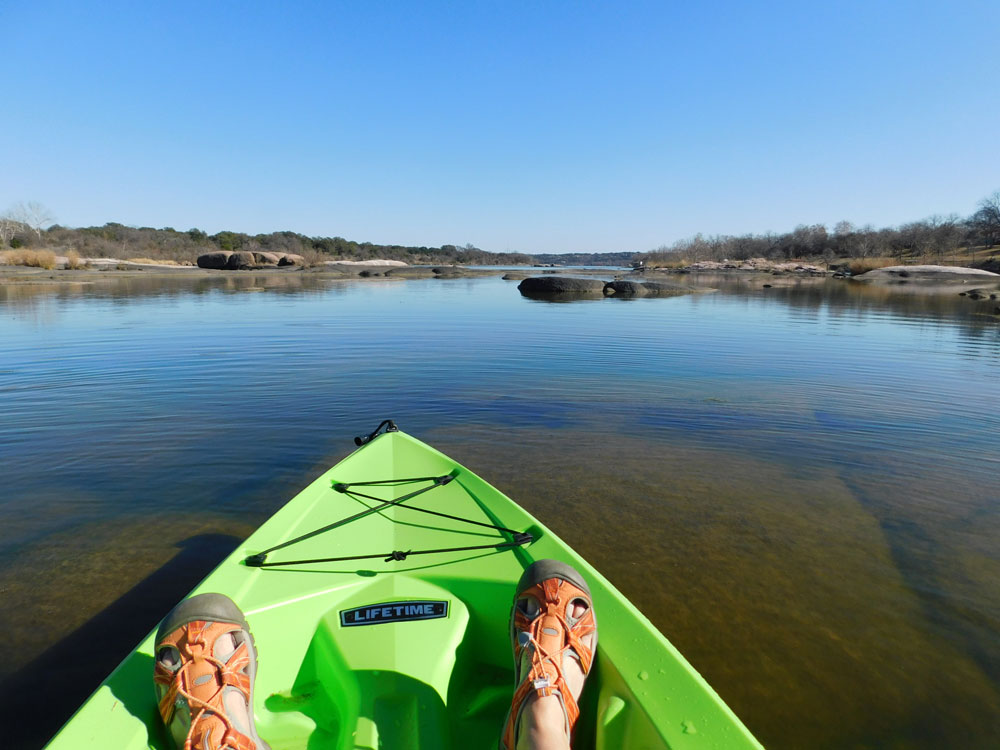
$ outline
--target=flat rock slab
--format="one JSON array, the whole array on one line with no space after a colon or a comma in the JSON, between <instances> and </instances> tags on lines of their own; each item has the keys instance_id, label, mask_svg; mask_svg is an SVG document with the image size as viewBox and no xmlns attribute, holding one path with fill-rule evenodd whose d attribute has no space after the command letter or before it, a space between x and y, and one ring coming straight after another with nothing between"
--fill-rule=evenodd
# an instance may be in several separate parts
<instances>
[{"instance_id":1,"label":"flat rock slab","mask_svg":"<svg viewBox=\"0 0 1000 750\"><path fill-rule=\"evenodd\" d=\"M391 267L384 271L387 277L407 279L424 279L433 277L436 275L430 267L411 267Z\"/></svg>"},{"instance_id":2,"label":"flat rock slab","mask_svg":"<svg viewBox=\"0 0 1000 750\"><path fill-rule=\"evenodd\" d=\"M609 297L620 298L651 297L649 296L662 297L680 296L695 293L716 291L715 289L701 288L682 284L666 282L641 282L626 280L615 280L604 285L604 294Z\"/></svg>"},{"instance_id":3,"label":"flat rock slab","mask_svg":"<svg viewBox=\"0 0 1000 750\"><path fill-rule=\"evenodd\" d=\"M854 277L857 281L896 282L904 280L921 281L954 282L960 283L972 280L979 282L987 282L993 280L1000 282L1000 275L986 270L965 267L932 265L917 265L913 266L893 266L872 270Z\"/></svg>"},{"instance_id":4,"label":"flat rock slab","mask_svg":"<svg viewBox=\"0 0 1000 750\"><path fill-rule=\"evenodd\" d=\"M522 295L529 297L549 298L555 296L591 297L595 298L604 297L605 282L597 279L591 279L556 276L545 276L543 277L529 277L520 282L518 289Z\"/></svg>"},{"instance_id":5,"label":"flat rock slab","mask_svg":"<svg viewBox=\"0 0 1000 750\"><path fill-rule=\"evenodd\" d=\"M714 288L697 286L672 282L668 282L650 281L651 282L642 282L649 296L673 296L696 293L710 293L718 291Z\"/></svg>"},{"instance_id":6,"label":"flat rock slab","mask_svg":"<svg viewBox=\"0 0 1000 750\"><path fill-rule=\"evenodd\" d=\"M632 299L640 297L666 297L717 291L713 289L670 282L642 282L630 280L618 280L607 282L597 279L557 276L527 277L518 286L519 291L526 297L541 299L595 299L601 297L612 297L618 299Z\"/></svg>"},{"instance_id":7,"label":"flat rock slab","mask_svg":"<svg viewBox=\"0 0 1000 750\"><path fill-rule=\"evenodd\" d=\"M359 266L364 267L371 266L400 267L410 265L402 261L395 260L373 259L374 260L352 261L343 260L333 261L325 261L323 265L332 266Z\"/></svg>"}]
</instances>

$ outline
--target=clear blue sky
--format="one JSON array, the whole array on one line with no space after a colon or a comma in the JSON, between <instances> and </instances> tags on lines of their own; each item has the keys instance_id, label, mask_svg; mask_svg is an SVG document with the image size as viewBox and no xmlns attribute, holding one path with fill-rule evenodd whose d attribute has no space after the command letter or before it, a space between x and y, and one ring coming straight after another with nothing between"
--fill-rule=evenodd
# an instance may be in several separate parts
<instances>
[{"instance_id":1,"label":"clear blue sky","mask_svg":"<svg viewBox=\"0 0 1000 750\"><path fill-rule=\"evenodd\" d=\"M472 243L487 250L538 252L644 250L695 234L786 231L801 223L893 225L937 213L971 214L980 198L1000 188L999 2L633 2L65 2L5 0L1 1L3 108L0 118L0 211L18 201L42 201L67 227L106 223L261 232L288 229L308 234L402 244Z\"/></svg>"}]
</instances>

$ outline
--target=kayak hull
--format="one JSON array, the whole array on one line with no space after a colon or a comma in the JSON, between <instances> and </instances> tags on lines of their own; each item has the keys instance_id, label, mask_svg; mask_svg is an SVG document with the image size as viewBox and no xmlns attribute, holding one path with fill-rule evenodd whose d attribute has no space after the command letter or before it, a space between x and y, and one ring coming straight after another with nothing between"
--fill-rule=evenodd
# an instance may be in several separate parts
<instances>
[{"instance_id":1,"label":"kayak hull","mask_svg":"<svg viewBox=\"0 0 1000 750\"><path fill-rule=\"evenodd\" d=\"M600 628L597 660L583 697L577 747L616 748L728 748L761 747L739 720L670 643L609 582L526 511L469 470L411 436L395 430L378 436L322 475L271 517L191 593L220 592L232 597L246 614L259 654L254 711L258 731L274 750L298 749L495 747L514 687L508 621L516 580L534 559L556 558L576 567L589 583ZM105 747L166 749L170 746L157 714L152 685L154 643L152 632L101 686L47 746L53 750ZM361 518L266 554L266 568L246 564L246 559L354 514ZM515 536L492 527L531 534L531 541L514 547ZM391 480L395 483L335 489L334 485ZM464 550L421 554L424 550L469 548ZM390 503L419 490L419 494L394 506ZM427 477L452 477L440 485ZM392 552L411 554L393 560Z\"/></svg>"}]
</instances>

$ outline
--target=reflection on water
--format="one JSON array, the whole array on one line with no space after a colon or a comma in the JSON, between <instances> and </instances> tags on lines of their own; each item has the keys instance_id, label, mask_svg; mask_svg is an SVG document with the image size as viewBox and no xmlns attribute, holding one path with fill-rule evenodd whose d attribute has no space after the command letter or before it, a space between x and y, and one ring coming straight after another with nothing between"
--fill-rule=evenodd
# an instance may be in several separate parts
<instances>
[{"instance_id":1,"label":"reflection on water","mask_svg":"<svg viewBox=\"0 0 1000 750\"><path fill-rule=\"evenodd\" d=\"M350 439L387 416L483 475L541 518L607 575L662 629L769 747L992 747L1000 733L1000 479L999 379L1000 321L967 298L824 280L685 278L721 290L718 294L600 304L539 305L499 280L334 282L313 277L241 274L197 280L132 278L92 284L0 287L0 473L5 479L0 511L0 677L10 685L34 665L47 670L94 616L116 601L115 616L143 619L137 633L155 625L156 613L129 605L128 594L165 566L192 583L212 566L215 554L182 555L186 539L227 539L244 536L321 470L351 449ZM121 651L93 655L88 674L111 668ZM25 733L20 746L36 747L41 741Z\"/></svg>"},{"instance_id":2,"label":"reflection on water","mask_svg":"<svg viewBox=\"0 0 1000 750\"><path fill-rule=\"evenodd\" d=\"M197 295L209 293L266 292L296 294L309 291L331 290L337 287L328 277L306 272L270 273L247 273L191 277L170 274L124 275L108 272L107 275L95 273L77 275L74 281L61 280L58 274L47 276L28 276L7 284L0 283L0 305L29 307L45 298L52 297L67 299L81 297L132 300L138 297L164 297Z\"/></svg>"}]
</instances>

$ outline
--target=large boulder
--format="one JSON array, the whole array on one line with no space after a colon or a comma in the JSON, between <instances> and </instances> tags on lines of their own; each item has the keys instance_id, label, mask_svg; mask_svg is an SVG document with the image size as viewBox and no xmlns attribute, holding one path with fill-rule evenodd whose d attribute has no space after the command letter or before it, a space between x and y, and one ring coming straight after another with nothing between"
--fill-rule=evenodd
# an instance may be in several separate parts
<instances>
[{"instance_id":1,"label":"large boulder","mask_svg":"<svg viewBox=\"0 0 1000 750\"><path fill-rule=\"evenodd\" d=\"M280 259L280 255L270 252L253 252L255 262L259 265L277 265Z\"/></svg>"},{"instance_id":2,"label":"large boulder","mask_svg":"<svg viewBox=\"0 0 1000 750\"><path fill-rule=\"evenodd\" d=\"M614 296L620 298L629 298L646 296L648 291L645 285L639 282L631 281L617 280L605 284L603 288L603 293L607 296Z\"/></svg>"},{"instance_id":3,"label":"large boulder","mask_svg":"<svg viewBox=\"0 0 1000 750\"><path fill-rule=\"evenodd\" d=\"M230 254L225 267L229 270L244 270L253 268L256 264L256 260L253 252L245 251L240 251Z\"/></svg>"},{"instance_id":4,"label":"large boulder","mask_svg":"<svg viewBox=\"0 0 1000 750\"><path fill-rule=\"evenodd\" d=\"M537 298L568 297L603 297L605 284L602 280L557 276L547 277L530 277L520 282L518 289L524 296Z\"/></svg>"},{"instance_id":5,"label":"large boulder","mask_svg":"<svg viewBox=\"0 0 1000 750\"><path fill-rule=\"evenodd\" d=\"M199 268L214 269L225 269L232 252L228 251L217 251L200 255L197 259L197 264Z\"/></svg>"},{"instance_id":6,"label":"large boulder","mask_svg":"<svg viewBox=\"0 0 1000 750\"><path fill-rule=\"evenodd\" d=\"M278 260L278 265L282 267L296 265L301 266L305 265L305 260L303 256L296 254L283 254Z\"/></svg>"}]
</instances>

